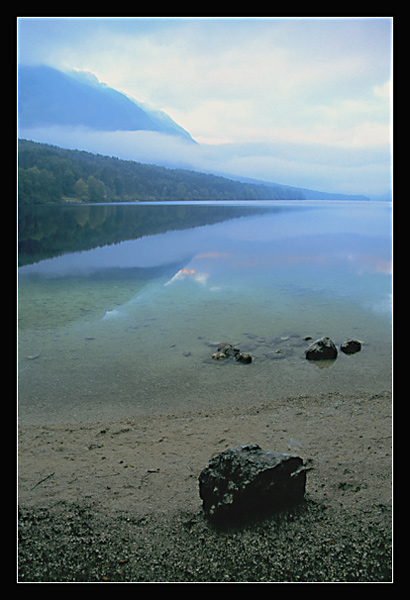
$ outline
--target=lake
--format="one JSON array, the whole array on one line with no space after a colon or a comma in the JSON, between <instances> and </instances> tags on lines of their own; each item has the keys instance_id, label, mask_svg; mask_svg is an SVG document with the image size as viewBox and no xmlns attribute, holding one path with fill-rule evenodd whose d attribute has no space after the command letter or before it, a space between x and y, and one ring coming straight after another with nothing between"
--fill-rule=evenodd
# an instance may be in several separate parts
<instances>
[{"instance_id":1,"label":"lake","mask_svg":"<svg viewBox=\"0 0 410 600\"><path fill-rule=\"evenodd\" d=\"M264 404L271 399L328 394L376 393L391 389L392 345L392 247L391 204L379 202L276 201L272 202L144 203L23 207L19 211L18 319L18 406L20 423L86 422L163 413L203 413L218 408ZM362 351L353 355L339 354L336 361L322 363L305 360L304 351L309 343L326 334L338 345L348 337L362 341ZM210 359L220 342L228 342L253 356L251 365Z\"/></svg>"}]
</instances>

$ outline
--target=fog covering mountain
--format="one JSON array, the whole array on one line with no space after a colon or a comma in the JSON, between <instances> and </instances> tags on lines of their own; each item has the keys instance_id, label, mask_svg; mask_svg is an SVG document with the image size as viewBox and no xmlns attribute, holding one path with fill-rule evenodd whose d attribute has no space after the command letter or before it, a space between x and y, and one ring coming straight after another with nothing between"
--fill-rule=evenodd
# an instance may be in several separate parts
<instances>
[{"instance_id":1,"label":"fog covering mountain","mask_svg":"<svg viewBox=\"0 0 410 600\"><path fill-rule=\"evenodd\" d=\"M178 136L195 143L190 134L181 127L162 111L152 110L146 107L122 93L102 83L91 73L74 71L68 74L47 66L22 66L18 69L18 110L19 128L24 129L48 126L82 126L100 131L152 131Z\"/></svg>"},{"instance_id":2,"label":"fog covering mountain","mask_svg":"<svg viewBox=\"0 0 410 600\"><path fill-rule=\"evenodd\" d=\"M18 122L20 137L65 148L86 150L92 153L119 157L127 160L211 174L254 185L272 186L270 197L276 199L278 188L282 189L280 197L285 198L367 200L366 196L335 193L321 192L270 181L261 181L244 176L228 174L223 167L224 159L217 153L209 165L202 155L207 152L188 133L163 111L154 109L100 82L92 73L84 71L72 71L65 73L49 66L34 66L20 65L18 69Z\"/></svg>"}]
</instances>

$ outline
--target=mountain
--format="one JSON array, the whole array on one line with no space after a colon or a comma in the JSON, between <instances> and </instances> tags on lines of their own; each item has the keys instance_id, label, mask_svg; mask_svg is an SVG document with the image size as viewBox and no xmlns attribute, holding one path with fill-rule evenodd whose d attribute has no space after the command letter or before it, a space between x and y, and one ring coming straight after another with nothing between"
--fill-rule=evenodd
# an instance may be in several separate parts
<instances>
[{"instance_id":1,"label":"mountain","mask_svg":"<svg viewBox=\"0 0 410 600\"><path fill-rule=\"evenodd\" d=\"M358 200L369 199L363 196L320 192L288 185L274 181L258 180L229 172L230 159L235 160L237 150L230 148L226 156L218 146L218 152L209 159L211 149L198 144L191 135L162 111L156 110L100 82L94 74L86 71L72 71L66 73L47 66L28 66L20 65L18 71L18 121L20 137L64 148L79 149L93 153L118 157L125 160L177 169L184 169L183 181L187 179L188 170L200 171L230 180L258 186L257 191L253 190L249 198L266 198L266 190L270 190L271 198L288 198ZM188 198L208 198L211 186L198 187L198 182L191 190L190 183L187 190ZM147 194L151 199L152 193L145 189L136 194L136 190L129 191L133 199ZM160 197L165 199L170 194L160 190ZM249 157L253 160L255 150L251 147ZM219 190L216 197L222 198L223 194ZM243 197L243 189L237 192ZM171 197L175 197L173 190ZM231 198L231 189L228 194Z\"/></svg>"},{"instance_id":2,"label":"mountain","mask_svg":"<svg viewBox=\"0 0 410 600\"><path fill-rule=\"evenodd\" d=\"M74 71L68 74L47 66L22 66L18 70L18 111L19 127L26 130L31 128L55 126L81 126L100 131L136 131L140 130L158 132L181 137L196 144L190 134L177 124L165 112L152 110L114 89L102 83L91 73Z\"/></svg>"}]
</instances>

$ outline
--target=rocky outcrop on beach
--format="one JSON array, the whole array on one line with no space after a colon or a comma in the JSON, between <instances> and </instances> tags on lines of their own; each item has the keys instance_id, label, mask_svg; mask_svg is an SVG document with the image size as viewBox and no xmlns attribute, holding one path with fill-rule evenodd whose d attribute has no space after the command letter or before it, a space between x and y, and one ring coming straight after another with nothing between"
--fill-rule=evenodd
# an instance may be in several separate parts
<instances>
[{"instance_id":1,"label":"rocky outcrop on beach","mask_svg":"<svg viewBox=\"0 0 410 600\"><path fill-rule=\"evenodd\" d=\"M306 472L302 459L298 457L269 450L264 451L258 444L249 444L236 448L226 450L211 460L208 466L201 473L199 477L199 491L203 504L203 509L206 516L215 520L237 518L254 518L276 509L290 507L303 500L305 490Z\"/></svg>"}]
</instances>

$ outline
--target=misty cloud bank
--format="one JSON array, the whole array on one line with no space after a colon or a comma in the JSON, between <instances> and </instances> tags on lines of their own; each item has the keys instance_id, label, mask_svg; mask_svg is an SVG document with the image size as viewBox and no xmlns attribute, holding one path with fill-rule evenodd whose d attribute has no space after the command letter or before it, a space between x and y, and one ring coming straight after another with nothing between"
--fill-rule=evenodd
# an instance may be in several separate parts
<instances>
[{"instance_id":1,"label":"misty cloud bank","mask_svg":"<svg viewBox=\"0 0 410 600\"><path fill-rule=\"evenodd\" d=\"M251 143L196 144L177 137L149 131L97 131L85 128L59 127L55 126L48 128L24 129L19 130L19 137L43 143L47 143L70 149L77 149L108 156L171 168L181 168L212 173L234 178L251 178L274 183L333 193L362 194L371 197L387 193L391 186L391 162L386 160L386 147L360 148L336 148L318 144L301 144L265 142Z\"/></svg>"}]
</instances>

